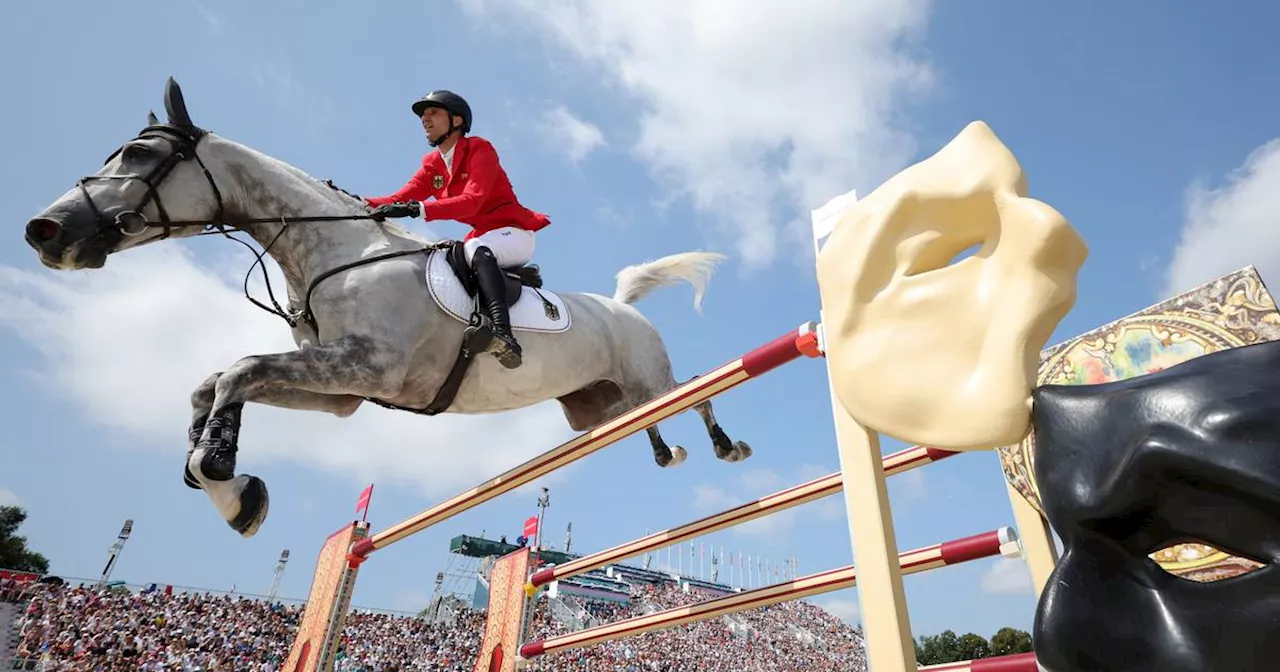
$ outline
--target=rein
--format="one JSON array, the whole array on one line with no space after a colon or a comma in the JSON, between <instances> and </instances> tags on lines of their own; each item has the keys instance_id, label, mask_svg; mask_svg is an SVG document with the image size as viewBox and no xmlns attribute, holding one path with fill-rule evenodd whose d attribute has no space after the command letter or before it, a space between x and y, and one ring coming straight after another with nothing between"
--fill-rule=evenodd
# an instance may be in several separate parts
<instances>
[{"instance_id":1,"label":"rein","mask_svg":"<svg viewBox=\"0 0 1280 672\"><path fill-rule=\"evenodd\" d=\"M318 274L308 285L304 294L301 309L291 312L285 311L276 298L265 266L264 259L275 242L286 231L288 223L315 221L345 221L376 218L364 216L307 217L261 218L257 220L240 220L233 223L183 224L193 226L200 225L210 229L195 235L219 235L246 246L255 258L246 273L242 287L246 300L265 311L281 318L294 329L303 321L314 330L319 339L319 328L311 308L311 296L320 283L336 274L362 266L394 258L429 252L447 247L449 242L433 243L422 247L385 253L342 264ZM281 222L285 224L268 245L259 252L255 251L252 245L228 233L224 224L238 230L239 226L252 223L268 223ZM260 268L271 306L266 305L250 295L248 285L255 266Z\"/></svg>"},{"instance_id":2,"label":"rein","mask_svg":"<svg viewBox=\"0 0 1280 672\"><path fill-rule=\"evenodd\" d=\"M76 183L93 212L98 226L97 235L113 246L125 237L137 236L149 229L162 228L165 232L155 240L168 239L173 228L203 227L198 236L218 234L246 246L256 258L246 273L243 285L245 298L258 307L285 320L294 329L304 320L319 335L319 329L310 305L312 295L319 283L341 272L388 259L429 252L450 246L447 241L429 244L419 248L385 253L339 265L320 274L311 281L305 291L301 308L292 312L285 311L275 297L263 259L292 223L383 220L370 214L291 216L226 219L223 215L224 207L223 197L211 173L197 154L196 147L208 132L193 125L170 124L150 124L135 138L159 137L168 141L175 150L146 175L132 174L84 177ZM158 187L178 163L192 159L198 163L217 202L217 209L212 219L205 220L171 220L159 198ZM147 194L135 209L120 211L113 219L107 217L95 204L85 185L87 181L108 179L139 180L148 187ZM248 243L230 234L227 229L244 231L245 226L280 222L284 226L259 253ZM250 296L248 285L254 266L260 267L272 308ZM161 220L152 222L141 212L150 201L154 201ZM338 187L330 180L324 180L327 186L355 199L359 197ZM104 163L108 163L126 148L123 144Z\"/></svg>"}]
</instances>

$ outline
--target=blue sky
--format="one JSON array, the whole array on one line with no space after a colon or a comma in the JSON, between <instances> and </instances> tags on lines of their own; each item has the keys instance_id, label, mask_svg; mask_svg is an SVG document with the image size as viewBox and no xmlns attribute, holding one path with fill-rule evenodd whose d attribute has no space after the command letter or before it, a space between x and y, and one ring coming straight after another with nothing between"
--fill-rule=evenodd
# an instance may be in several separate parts
<instances>
[{"instance_id":1,"label":"blue sky","mask_svg":"<svg viewBox=\"0 0 1280 672\"><path fill-rule=\"evenodd\" d=\"M280 594L304 598L319 543L348 520L361 487L376 481L371 520L380 529L571 436L554 403L500 416L419 418L367 406L349 420L251 407L244 416L241 468L265 477L272 490L272 516L257 537L242 541L181 478L189 393L204 376L249 354L282 347L283 325L238 295L251 259L243 248L209 238L129 252L99 271L59 275L42 268L20 238L22 224L143 126L148 108L161 111L164 77L177 76L196 122L361 194L389 193L403 184L427 147L407 105L427 89L448 87L466 95L476 110L475 133L493 140L521 198L555 222L539 235L537 257L552 289L612 292L614 272L628 264L691 248L728 253L698 315L687 288L664 289L639 305L667 339L679 378L699 374L816 316L817 296L806 232L808 210L853 187L865 194L898 169L933 152L974 118L988 122L1028 171L1031 193L1062 211L1091 245L1076 307L1054 336L1058 341L1251 262L1269 279L1280 273L1280 148L1273 66L1280 54L1269 34L1280 9L1257 2L1229 14L1204 5L1070 5L813 0L783 12L744 13L728 0L676 3L479 0L444 3L380 2L355 10L309 4L145 0L120 6L83 2L22 3L9 8L0 32L0 82L10 103L0 110L7 245L0 246L0 420L6 428L0 502L19 502L31 512L25 532L61 575L96 577L123 519L136 522L114 578L265 593L281 548L293 554ZM642 434L552 477L547 532L556 547L572 521L575 549L603 548L836 469L825 368L806 360L737 389L717 402L723 427L756 450L746 464L720 463L692 413L665 423L665 436L688 447L690 459L676 470L657 470ZM905 550L1013 523L995 455L966 455L890 481L900 545ZM989 635L1004 624L1029 629L1035 605L1020 565L991 559L906 579L914 633L952 629ZM377 554L363 570L354 602L369 607L416 609L424 606L456 534L518 535L538 496L532 488L490 503ZM850 563L848 534L837 498L706 540L779 562L795 556L803 574ZM816 600L856 619L855 595L848 591ZM419 232L458 237L456 223L414 224Z\"/></svg>"}]
</instances>

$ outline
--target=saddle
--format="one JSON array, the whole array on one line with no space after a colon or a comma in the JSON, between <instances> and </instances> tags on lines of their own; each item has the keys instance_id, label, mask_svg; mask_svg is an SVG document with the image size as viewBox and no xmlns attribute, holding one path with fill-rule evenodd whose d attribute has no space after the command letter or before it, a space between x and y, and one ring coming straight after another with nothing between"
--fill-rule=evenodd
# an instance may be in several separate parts
<instances>
[{"instance_id":1,"label":"saddle","mask_svg":"<svg viewBox=\"0 0 1280 672\"><path fill-rule=\"evenodd\" d=\"M446 241L441 243L446 261L466 293L473 301L469 323L453 365L445 380L428 406L422 409L399 406L382 400L368 399L383 407L426 415L435 415L446 411L453 401L464 377L475 355L485 351L492 339L492 329L489 319L481 307L489 297L483 297L478 282L465 256L465 248L462 241ZM542 287L543 281L538 266L531 264L502 270L504 281L504 294L501 298L509 308L519 301L526 287L536 291ZM554 320L559 318L559 308L539 293L548 317Z\"/></svg>"},{"instance_id":2,"label":"saddle","mask_svg":"<svg viewBox=\"0 0 1280 672\"><path fill-rule=\"evenodd\" d=\"M512 306L521 298L524 287L537 289L542 287L543 283L539 268L536 264L532 264L503 270L505 293L505 302L508 308ZM474 274L465 257L465 247L461 241L447 241L446 260L468 295L474 299L478 298L480 290Z\"/></svg>"}]
</instances>

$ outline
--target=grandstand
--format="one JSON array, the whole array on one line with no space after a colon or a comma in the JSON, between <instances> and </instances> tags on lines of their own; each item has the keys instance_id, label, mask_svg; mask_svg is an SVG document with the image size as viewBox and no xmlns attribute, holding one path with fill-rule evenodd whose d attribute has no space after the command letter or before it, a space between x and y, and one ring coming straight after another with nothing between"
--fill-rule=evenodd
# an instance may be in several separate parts
<instances>
[{"instance_id":1,"label":"grandstand","mask_svg":"<svg viewBox=\"0 0 1280 672\"><path fill-rule=\"evenodd\" d=\"M276 672L284 664L305 606L303 601L152 584L99 585L95 580L37 580L33 575L0 596L0 669L63 670L248 670ZM708 672L797 669L813 672L867 669L861 633L820 608L804 602L787 603L598 646L532 663L529 672L566 672L586 669L649 672L668 669L696 669ZM437 576L436 591L427 607L415 615L355 607L346 622L335 672L414 671L472 672L486 616L488 573L494 558L517 549L520 545L463 535L450 540L448 568ZM742 590L726 584L628 564L614 564L557 583L537 601L530 626L534 637L546 637ZM540 554L548 562L562 563L578 556L546 548ZM733 642L733 655L723 645Z\"/></svg>"}]
</instances>

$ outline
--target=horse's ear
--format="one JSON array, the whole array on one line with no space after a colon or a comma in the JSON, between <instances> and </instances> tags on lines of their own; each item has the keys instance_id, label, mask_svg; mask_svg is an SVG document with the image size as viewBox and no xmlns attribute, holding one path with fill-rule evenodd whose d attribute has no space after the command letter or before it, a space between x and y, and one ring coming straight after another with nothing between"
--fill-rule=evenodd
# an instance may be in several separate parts
<instances>
[{"instance_id":1,"label":"horse's ear","mask_svg":"<svg viewBox=\"0 0 1280 672\"><path fill-rule=\"evenodd\" d=\"M190 128L194 127L186 107L180 87L171 75L167 81L165 95L165 107L170 123L181 128Z\"/></svg>"},{"instance_id":2,"label":"horse's ear","mask_svg":"<svg viewBox=\"0 0 1280 672\"><path fill-rule=\"evenodd\" d=\"M155 114L153 110L149 110L148 114L147 121L148 126L157 126L161 124L158 118Z\"/></svg>"}]
</instances>

